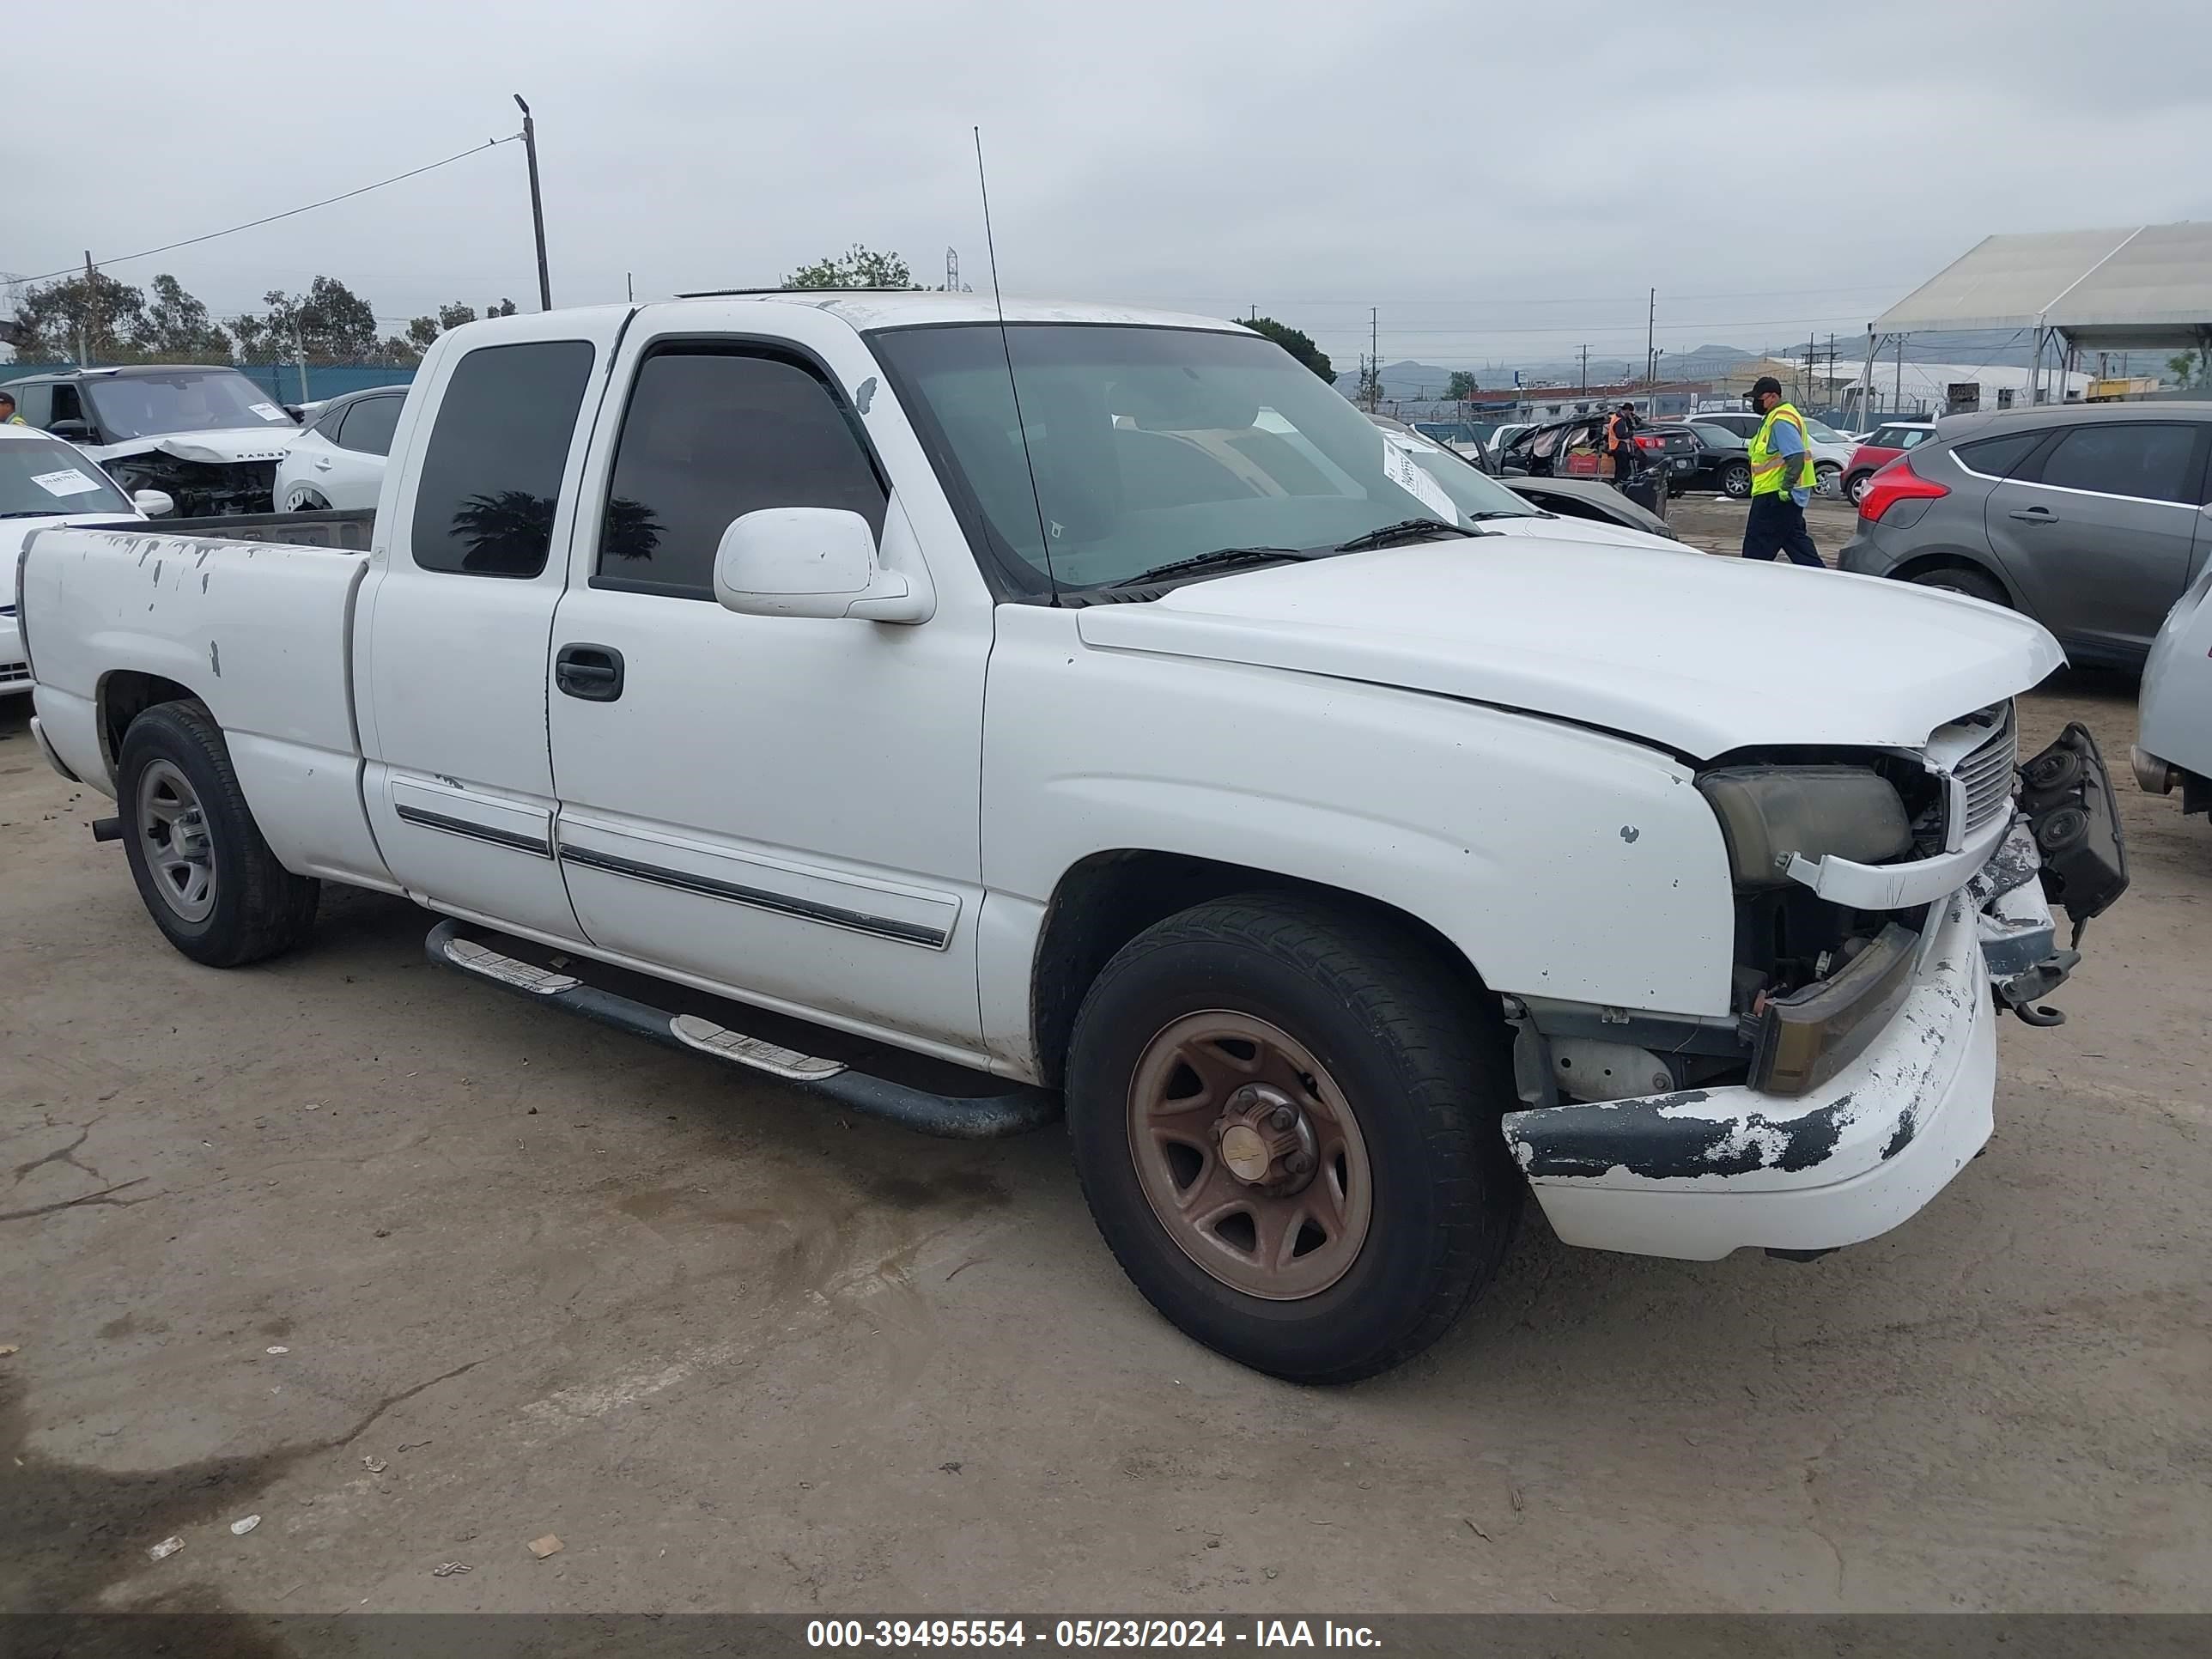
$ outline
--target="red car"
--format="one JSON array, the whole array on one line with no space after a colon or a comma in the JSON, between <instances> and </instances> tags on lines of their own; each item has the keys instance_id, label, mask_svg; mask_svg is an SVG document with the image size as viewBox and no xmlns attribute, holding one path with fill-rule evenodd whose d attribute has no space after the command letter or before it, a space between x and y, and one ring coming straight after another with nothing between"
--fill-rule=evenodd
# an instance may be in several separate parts
<instances>
[{"instance_id":1,"label":"red car","mask_svg":"<svg viewBox=\"0 0 2212 1659\"><path fill-rule=\"evenodd\" d=\"M1934 422L1884 422L1855 449L1845 468L1841 485L1853 504L1860 503L1874 473L1890 461L1936 435Z\"/></svg>"}]
</instances>

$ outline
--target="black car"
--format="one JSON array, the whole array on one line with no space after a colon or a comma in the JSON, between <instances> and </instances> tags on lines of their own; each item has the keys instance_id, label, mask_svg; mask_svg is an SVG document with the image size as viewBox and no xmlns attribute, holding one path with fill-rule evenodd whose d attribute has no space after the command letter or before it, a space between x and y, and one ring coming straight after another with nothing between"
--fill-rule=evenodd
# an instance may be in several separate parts
<instances>
[{"instance_id":1,"label":"black car","mask_svg":"<svg viewBox=\"0 0 2212 1659\"><path fill-rule=\"evenodd\" d=\"M1670 493L1679 495L1689 489L1711 489L1739 500L1749 497L1751 477L1747 441L1724 428L1700 419L1672 425L1685 435L1686 451L1679 455L1669 481Z\"/></svg>"}]
</instances>

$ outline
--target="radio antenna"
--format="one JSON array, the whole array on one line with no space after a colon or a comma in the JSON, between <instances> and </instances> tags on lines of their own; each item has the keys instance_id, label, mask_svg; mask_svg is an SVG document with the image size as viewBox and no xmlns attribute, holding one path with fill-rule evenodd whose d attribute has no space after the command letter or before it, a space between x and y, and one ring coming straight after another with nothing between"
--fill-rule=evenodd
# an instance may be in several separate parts
<instances>
[{"instance_id":1,"label":"radio antenna","mask_svg":"<svg viewBox=\"0 0 2212 1659\"><path fill-rule=\"evenodd\" d=\"M979 191L981 200L994 304L1018 429L1032 495L1053 605L1060 605L1060 592L1052 555L1051 535L1043 509L1022 411L995 256L979 125L972 128L978 168Z\"/></svg>"}]
</instances>

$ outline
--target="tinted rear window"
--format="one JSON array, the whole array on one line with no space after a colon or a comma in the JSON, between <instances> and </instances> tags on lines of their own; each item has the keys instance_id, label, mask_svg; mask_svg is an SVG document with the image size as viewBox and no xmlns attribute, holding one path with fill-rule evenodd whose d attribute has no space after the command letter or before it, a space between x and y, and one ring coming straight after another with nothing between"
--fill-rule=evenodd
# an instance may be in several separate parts
<instances>
[{"instance_id":1,"label":"tinted rear window","mask_svg":"<svg viewBox=\"0 0 2212 1659\"><path fill-rule=\"evenodd\" d=\"M2046 434L2041 431L2014 434L1960 445L1955 451L1962 464L1974 471L1993 478L2005 478L2030 454Z\"/></svg>"},{"instance_id":2,"label":"tinted rear window","mask_svg":"<svg viewBox=\"0 0 2212 1659\"><path fill-rule=\"evenodd\" d=\"M552 341L480 348L464 356L444 389L422 467L412 527L414 559L422 569L528 579L542 573L546 562L562 475L594 352L588 341Z\"/></svg>"},{"instance_id":3,"label":"tinted rear window","mask_svg":"<svg viewBox=\"0 0 2212 1659\"><path fill-rule=\"evenodd\" d=\"M404 398L398 395L365 398L348 410L337 441L345 448L380 456L387 455Z\"/></svg>"},{"instance_id":4,"label":"tinted rear window","mask_svg":"<svg viewBox=\"0 0 2212 1659\"><path fill-rule=\"evenodd\" d=\"M2155 501L2188 503L2196 500L2191 459L2195 450L2196 428L2184 423L2124 422L2082 425L2068 431L2043 459L2039 482L2049 485Z\"/></svg>"}]
</instances>

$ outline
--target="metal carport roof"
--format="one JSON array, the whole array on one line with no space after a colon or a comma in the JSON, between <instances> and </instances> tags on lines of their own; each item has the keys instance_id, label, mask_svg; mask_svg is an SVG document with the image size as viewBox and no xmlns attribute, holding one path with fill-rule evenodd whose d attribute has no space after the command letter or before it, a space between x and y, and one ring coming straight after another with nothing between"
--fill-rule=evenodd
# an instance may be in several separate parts
<instances>
[{"instance_id":1,"label":"metal carport roof","mask_svg":"<svg viewBox=\"0 0 2212 1659\"><path fill-rule=\"evenodd\" d=\"M2169 224L1989 237L1874 321L1869 332L1877 337L1928 331L2013 328L2059 331L2076 347L2112 349L2153 349L2169 344L2197 343L2212 332L2212 222L2185 222Z\"/></svg>"}]
</instances>

